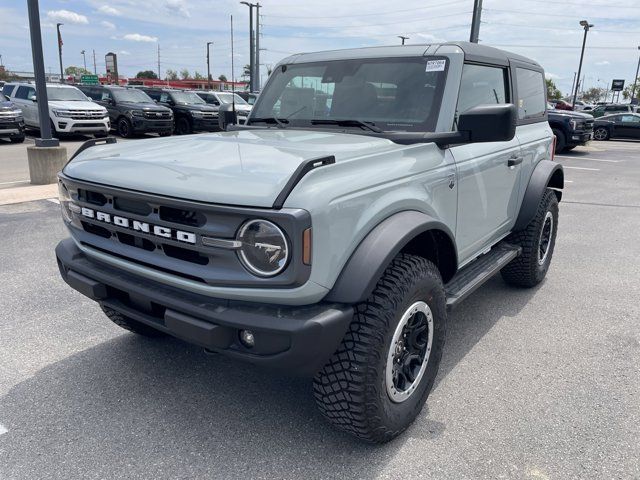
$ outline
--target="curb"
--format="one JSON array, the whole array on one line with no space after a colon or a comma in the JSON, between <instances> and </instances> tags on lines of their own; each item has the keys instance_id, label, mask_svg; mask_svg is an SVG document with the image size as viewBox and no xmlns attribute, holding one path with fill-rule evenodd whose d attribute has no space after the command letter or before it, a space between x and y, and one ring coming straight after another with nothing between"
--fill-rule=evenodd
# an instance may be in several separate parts
<instances>
[{"instance_id":1,"label":"curb","mask_svg":"<svg viewBox=\"0 0 640 480\"><path fill-rule=\"evenodd\" d=\"M57 198L58 196L57 183L45 185L30 185L22 187L16 187L4 189L0 189L0 205L6 205L38 200L53 198Z\"/></svg>"}]
</instances>

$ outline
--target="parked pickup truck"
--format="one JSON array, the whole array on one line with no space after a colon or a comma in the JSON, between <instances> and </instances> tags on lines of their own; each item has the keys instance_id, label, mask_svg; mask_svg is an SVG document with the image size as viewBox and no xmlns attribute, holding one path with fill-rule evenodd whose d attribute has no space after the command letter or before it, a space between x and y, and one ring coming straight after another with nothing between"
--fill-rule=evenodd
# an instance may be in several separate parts
<instances>
[{"instance_id":1,"label":"parked pickup truck","mask_svg":"<svg viewBox=\"0 0 640 480\"><path fill-rule=\"evenodd\" d=\"M553 160L553 135L546 112L544 70L528 58L474 43L452 43L354 49L295 55L282 60L274 70L244 126L232 125L229 131L194 136L148 139L120 144L111 139L86 143L58 176L62 215L71 237L59 243L56 252L61 275L70 286L98 303L115 324L142 335L172 335L214 352L311 378L318 409L332 424L368 442L386 442L403 432L419 413L433 386L445 343L447 312L498 271L506 283L526 288L540 284L549 269L558 229L558 207L564 182L562 167Z\"/></svg>"},{"instance_id":2,"label":"parked pickup truck","mask_svg":"<svg viewBox=\"0 0 640 480\"><path fill-rule=\"evenodd\" d=\"M548 116L549 123L556 138L556 152L560 153L571 150L577 146L586 145L589 141L593 139L594 117L588 114L571 111L548 109Z\"/></svg>"}]
</instances>

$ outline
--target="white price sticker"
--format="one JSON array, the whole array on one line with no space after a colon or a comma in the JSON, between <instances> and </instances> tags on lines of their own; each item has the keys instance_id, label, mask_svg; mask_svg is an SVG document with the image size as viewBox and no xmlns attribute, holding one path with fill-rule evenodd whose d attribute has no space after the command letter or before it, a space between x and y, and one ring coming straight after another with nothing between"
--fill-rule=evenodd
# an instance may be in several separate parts
<instances>
[{"instance_id":1,"label":"white price sticker","mask_svg":"<svg viewBox=\"0 0 640 480\"><path fill-rule=\"evenodd\" d=\"M444 71L446 63L446 60L442 59L444 60L431 60L427 61L426 66L426 72Z\"/></svg>"}]
</instances>

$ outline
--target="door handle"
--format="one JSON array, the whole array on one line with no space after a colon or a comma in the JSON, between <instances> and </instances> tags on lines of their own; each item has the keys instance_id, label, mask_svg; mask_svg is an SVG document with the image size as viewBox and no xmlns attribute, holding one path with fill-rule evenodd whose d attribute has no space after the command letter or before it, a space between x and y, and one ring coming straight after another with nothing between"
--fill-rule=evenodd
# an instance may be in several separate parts
<instances>
[{"instance_id":1,"label":"door handle","mask_svg":"<svg viewBox=\"0 0 640 480\"><path fill-rule=\"evenodd\" d=\"M507 162L508 167L513 167L522 163L523 161L523 157L519 156L513 156L509 158L508 163Z\"/></svg>"}]
</instances>

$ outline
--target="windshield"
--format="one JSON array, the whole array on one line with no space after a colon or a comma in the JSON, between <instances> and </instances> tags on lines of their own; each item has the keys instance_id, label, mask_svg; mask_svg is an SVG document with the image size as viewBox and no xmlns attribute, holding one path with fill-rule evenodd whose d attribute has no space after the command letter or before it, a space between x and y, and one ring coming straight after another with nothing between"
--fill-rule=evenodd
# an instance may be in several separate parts
<instances>
[{"instance_id":1,"label":"windshield","mask_svg":"<svg viewBox=\"0 0 640 480\"><path fill-rule=\"evenodd\" d=\"M188 92L177 91L175 92L170 92L174 102L178 104L207 104L201 97L194 93Z\"/></svg>"},{"instance_id":2,"label":"windshield","mask_svg":"<svg viewBox=\"0 0 640 480\"><path fill-rule=\"evenodd\" d=\"M355 120L352 126L359 128L357 122L365 122L387 131L434 131L437 119L446 76L447 60L443 57L405 57L378 59L354 59L301 64L283 65L275 71L255 104L250 123L260 123L260 119L276 117L280 120L286 119L288 125L308 127L312 125L325 126L339 120Z\"/></svg>"},{"instance_id":3,"label":"windshield","mask_svg":"<svg viewBox=\"0 0 640 480\"><path fill-rule=\"evenodd\" d=\"M230 93L218 93L219 100L224 104L232 104L235 98L235 104L248 105L248 104L243 98L236 94Z\"/></svg>"},{"instance_id":4,"label":"windshield","mask_svg":"<svg viewBox=\"0 0 640 480\"><path fill-rule=\"evenodd\" d=\"M131 89L115 89L110 91L114 97L116 101L120 102L143 103L154 103L152 99L145 93L143 91Z\"/></svg>"},{"instance_id":5,"label":"windshield","mask_svg":"<svg viewBox=\"0 0 640 480\"><path fill-rule=\"evenodd\" d=\"M76 88L62 87L55 87L47 86L47 95L49 101L88 101L88 99L80 90Z\"/></svg>"}]
</instances>

